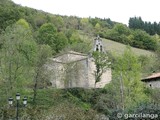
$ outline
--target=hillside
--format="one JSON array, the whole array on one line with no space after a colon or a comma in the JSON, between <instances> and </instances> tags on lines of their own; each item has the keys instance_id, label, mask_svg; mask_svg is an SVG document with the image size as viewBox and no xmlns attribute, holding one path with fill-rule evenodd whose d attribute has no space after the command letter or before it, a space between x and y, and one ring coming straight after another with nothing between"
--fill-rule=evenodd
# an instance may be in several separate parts
<instances>
[{"instance_id":1,"label":"hillside","mask_svg":"<svg viewBox=\"0 0 160 120\"><path fill-rule=\"evenodd\" d=\"M144 31L142 30L133 30L127 27L126 25L110 20L110 18L105 19L97 18L81 18L74 16L65 16L50 14L43 11L41 11L26 7L23 7L19 5L17 5L10 1L1 0L2 3L7 4L7 6L2 5L1 3L0 9L1 11L0 16L4 16L0 18L1 25L0 26L0 33L8 26L12 25L13 24L20 19L25 19L29 24L33 30L33 35L37 34L37 31L41 29L39 28L46 23L50 23L54 25L55 29L59 32L63 33L64 38L66 36L69 43L73 43L73 41L70 41L71 37L76 41L78 41L74 39L78 39L78 35L75 35L75 31L81 30L85 33L94 35L95 36L98 34L103 38L109 39L113 41L114 41L128 45L138 48L154 51L156 50L157 46L157 38L151 36ZM65 46L61 47L60 45L61 50ZM59 37L55 39L60 39L60 37ZM58 51L59 53L59 50L55 50ZM110 43L109 41L108 44Z\"/></svg>"},{"instance_id":2,"label":"hillside","mask_svg":"<svg viewBox=\"0 0 160 120\"><path fill-rule=\"evenodd\" d=\"M126 45L125 45L121 43L116 42L108 39L103 39L104 46L107 51L110 51L117 54L121 54L124 53L125 48L126 50ZM137 48L133 47L131 47L131 50L137 55L145 55L149 56L154 54L154 53L147 50Z\"/></svg>"},{"instance_id":3,"label":"hillside","mask_svg":"<svg viewBox=\"0 0 160 120\"><path fill-rule=\"evenodd\" d=\"M142 113L142 112L147 113L158 114L160 117L160 108L158 105L160 102L160 91L145 87L141 80L141 76L143 72L149 71L150 73L156 69L159 70L160 58L156 59L149 56L155 54L149 51L157 51L158 39L141 30L132 30L125 25L120 23L114 22L109 19L93 18L81 18L74 16L67 16L55 15L34 9L14 4L11 0L0 0L0 71L0 120L13 120L15 116L21 120L103 120L117 120L119 113L129 114ZM51 65L59 74L48 72L48 68L46 63L50 63L51 58L64 51L71 50L83 53L89 53L92 48L93 40L98 34L103 40L105 50L110 51L115 54L110 56L101 52L94 52L93 55L94 59L82 61L80 65L75 62L67 63L56 62L59 64L57 65L51 63ZM53 86L51 79L56 83L60 82L54 78L62 78L62 82L71 84L73 79L78 81L79 76L84 76L83 83L87 83L87 79L91 80L95 80L95 84L101 80L102 75L108 68L112 68L112 81L103 88L95 89L97 88L90 89L86 86L82 88L69 88L66 86L62 89L57 89L57 85ZM27 98L27 106L23 109L16 110L15 106L18 105L18 101L15 96L20 94L21 96L19 103L20 108L23 104L23 97ZM90 78L86 75L88 70L95 70L92 74L95 78ZM125 49L128 44L137 48ZM94 69L87 63L95 63ZM147 55L150 57L142 56L137 56L134 54L141 55ZM19 112L19 116L16 116L15 112ZM154 59L151 64L150 58ZM98 44L101 49L101 43L98 43ZM107 80L107 76L103 77ZM84 63L86 66L82 67ZM71 58L68 54L67 56Z\"/></svg>"},{"instance_id":4,"label":"hillside","mask_svg":"<svg viewBox=\"0 0 160 120\"><path fill-rule=\"evenodd\" d=\"M126 49L127 45L121 43L108 39L102 38L104 46L104 48L105 50L115 54L123 54L125 49ZM131 47L131 49L135 54L139 56L140 55L150 56L154 55L154 52L152 51L141 49L133 47ZM93 47L93 45L94 41L93 43L94 38L93 35L84 34L82 31L79 31L81 35L81 38L90 42L92 45Z\"/></svg>"}]
</instances>

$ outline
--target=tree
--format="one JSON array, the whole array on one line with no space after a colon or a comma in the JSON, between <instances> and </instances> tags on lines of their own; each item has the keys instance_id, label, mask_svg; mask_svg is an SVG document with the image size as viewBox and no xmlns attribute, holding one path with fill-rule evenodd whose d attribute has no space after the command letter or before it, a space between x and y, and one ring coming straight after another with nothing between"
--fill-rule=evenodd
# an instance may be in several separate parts
<instances>
[{"instance_id":1,"label":"tree","mask_svg":"<svg viewBox=\"0 0 160 120\"><path fill-rule=\"evenodd\" d=\"M93 26L91 25L88 18L82 18L80 21L81 29L87 33L91 33L92 31Z\"/></svg>"},{"instance_id":2,"label":"tree","mask_svg":"<svg viewBox=\"0 0 160 120\"><path fill-rule=\"evenodd\" d=\"M156 40L144 31L140 30L136 29L138 30L133 31L133 37L134 35L133 39L134 41L133 42L133 46L145 49L154 50L156 50L157 46L157 44Z\"/></svg>"},{"instance_id":3,"label":"tree","mask_svg":"<svg viewBox=\"0 0 160 120\"><path fill-rule=\"evenodd\" d=\"M48 21L47 20L46 15L45 15L41 13L33 14L32 16L32 13L30 13L29 9L28 11L29 13L27 14L31 14L31 15L27 17L29 19L30 18L32 22L32 26L35 28L39 28L44 24ZM33 26L33 24L34 24L34 25Z\"/></svg>"},{"instance_id":4,"label":"tree","mask_svg":"<svg viewBox=\"0 0 160 120\"><path fill-rule=\"evenodd\" d=\"M31 29L28 22L24 19L20 19L15 23L18 25L22 26L24 29L32 31L31 30Z\"/></svg>"},{"instance_id":5,"label":"tree","mask_svg":"<svg viewBox=\"0 0 160 120\"><path fill-rule=\"evenodd\" d=\"M7 95L15 91L13 90L18 90L22 88L22 85L24 88L26 84L23 84L30 80L31 76L30 71L30 66L31 64L34 60L36 49L36 43L33 39L33 37L31 34L31 29L27 27L25 27L17 21L17 23L11 26L8 26L1 36L2 46L1 50L0 51L0 64L1 68L0 73L2 77L2 80L4 80L4 87L6 84L6 91L5 91ZM25 23L23 20L23 23L27 24L29 23Z\"/></svg>"},{"instance_id":6,"label":"tree","mask_svg":"<svg viewBox=\"0 0 160 120\"><path fill-rule=\"evenodd\" d=\"M71 44L78 43L82 42L82 41L78 32L73 32L69 39L69 43Z\"/></svg>"},{"instance_id":7,"label":"tree","mask_svg":"<svg viewBox=\"0 0 160 120\"><path fill-rule=\"evenodd\" d=\"M119 35L123 34L128 36L130 34L130 30L129 29L126 25L120 24L116 24L113 29L119 33Z\"/></svg>"},{"instance_id":8,"label":"tree","mask_svg":"<svg viewBox=\"0 0 160 120\"><path fill-rule=\"evenodd\" d=\"M69 45L67 46L68 47L64 49L67 49L72 50L78 52L84 53L88 53L91 49L92 48L91 43L91 42L81 38L79 33L78 32L70 31L68 32L70 32L69 35L66 36L70 36L69 41L68 39Z\"/></svg>"},{"instance_id":9,"label":"tree","mask_svg":"<svg viewBox=\"0 0 160 120\"><path fill-rule=\"evenodd\" d=\"M159 34L160 27L158 23L154 22L155 23L147 22L142 20L141 17L133 17L135 18L130 18L129 21L129 28L134 29L140 29L145 31L149 34L152 35Z\"/></svg>"},{"instance_id":10,"label":"tree","mask_svg":"<svg viewBox=\"0 0 160 120\"><path fill-rule=\"evenodd\" d=\"M80 22L83 28L84 28L88 25L89 21L88 18L82 18Z\"/></svg>"},{"instance_id":11,"label":"tree","mask_svg":"<svg viewBox=\"0 0 160 120\"><path fill-rule=\"evenodd\" d=\"M63 18L64 20L64 24L65 28L71 30L75 29L79 29L80 25L79 26L80 23L79 18L75 17L77 16L73 16L67 17L67 16Z\"/></svg>"},{"instance_id":12,"label":"tree","mask_svg":"<svg viewBox=\"0 0 160 120\"><path fill-rule=\"evenodd\" d=\"M143 29L144 25L144 23L141 17L133 17L135 18L130 18L129 21L129 28L136 29Z\"/></svg>"},{"instance_id":13,"label":"tree","mask_svg":"<svg viewBox=\"0 0 160 120\"><path fill-rule=\"evenodd\" d=\"M0 6L0 12L1 10L0 15L0 24L1 22L0 27L0 32L4 31L5 30L7 26L13 25L16 21L22 17L22 15L19 11L19 7L15 5L14 4L14 3L8 0L6 1L1 1Z\"/></svg>"},{"instance_id":14,"label":"tree","mask_svg":"<svg viewBox=\"0 0 160 120\"><path fill-rule=\"evenodd\" d=\"M93 51L93 57L95 61L96 68L95 73L95 86L96 84L96 83L100 81L101 79L102 74L109 68L110 68L110 64L111 65L108 57L107 54L100 52L95 51L94 53Z\"/></svg>"},{"instance_id":15,"label":"tree","mask_svg":"<svg viewBox=\"0 0 160 120\"><path fill-rule=\"evenodd\" d=\"M140 103L148 100L149 97L144 93L144 86L142 82L140 81L141 77L141 67L140 63L139 63L137 58L134 54L130 49L131 48L127 48L122 56L116 57L115 60L113 64L113 72L115 80L119 80L117 82L119 81L120 85L118 89L120 89L121 103L121 107L124 111L125 108L131 108L136 106Z\"/></svg>"},{"instance_id":16,"label":"tree","mask_svg":"<svg viewBox=\"0 0 160 120\"><path fill-rule=\"evenodd\" d=\"M51 50L50 46L46 45L40 45L38 49L38 51L35 64L34 67L34 79L33 77L34 81L33 94L33 103L37 102L36 101L38 87L38 83L39 85L41 81L42 83L42 81L45 82L43 79L44 79L44 75L45 77L47 73L46 74L45 70L46 72L45 63L47 63L48 56L49 57L50 57L52 53Z\"/></svg>"},{"instance_id":17,"label":"tree","mask_svg":"<svg viewBox=\"0 0 160 120\"><path fill-rule=\"evenodd\" d=\"M64 33L60 32L57 34L57 36L55 42L56 47L55 50L57 53L59 52L64 48L66 48L64 47L68 45L68 40Z\"/></svg>"},{"instance_id":18,"label":"tree","mask_svg":"<svg viewBox=\"0 0 160 120\"><path fill-rule=\"evenodd\" d=\"M53 52L53 54L56 49L56 44L55 43L57 35L57 30L55 26L53 25L55 24L50 23L46 23L42 25L38 31L38 43L40 44L44 44L48 45L52 48Z\"/></svg>"},{"instance_id":19,"label":"tree","mask_svg":"<svg viewBox=\"0 0 160 120\"><path fill-rule=\"evenodd\" d=\"M115 27L114 25L113 29L107 31L107 38L112 39L112 40L126 44L130 44L128 45L132 44L131 40L129 38L131 37L128 37L131 33L130 29L125 25L121 24L115 24Z\"/></svg>"},{"instance_id":20,"label":"tree","mask_svg":"<svg viewBox=\"0 0 160 120\"><path fill-rule=\"evenodd\" d=\"M99 33L101 29L101 27L99 23L98 22L95 26L96 32Z\"/></svg>"},{"instance_id":21,"label":"tree","mask_svg":"<svg viewBox=\"0 0 160 120\"><path fill-rule=\"evenodd\" d=\"M50 15L51 20L49 22L53 23L58 30L59 31L61 31L63 29L64 25L64 21L62 17L60 16L56 16L52 15L51 17Z\"/></svg>"},{"instance_id":22,"label":"tree","mask_svg":"<svg viewBox=\"0 0 160 120\"><path fill-rule=\"evenodd\" d=\"M68 44L68 40L64 33L60 32L57 32L57 30L55 26L51 23L45 23L47 24L43 24L40 28L38 34L38 43L41 44L49 45L52 49L52 54L58 53L60 51Z\"/></svg>"}]
</instances>

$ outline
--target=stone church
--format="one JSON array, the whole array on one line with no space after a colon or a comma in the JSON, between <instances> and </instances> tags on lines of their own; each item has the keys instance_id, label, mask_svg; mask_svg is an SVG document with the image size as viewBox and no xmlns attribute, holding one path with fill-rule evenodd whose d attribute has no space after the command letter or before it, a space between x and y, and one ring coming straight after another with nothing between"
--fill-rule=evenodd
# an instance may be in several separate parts
<instances>
[{"instance_id":1,"label":"stone church","mask_svg":"<svg viewBox=\"0 0 160 120\"><path fill-rule=\"evenodd\" d=\"M50 80L52 84L53 87L58 88L72 88L76 87L85 88L102 88L108 83L111 81L111 69L109 68L102 74L100 82L97 82L95 85L95 76L96 66L94 62L94 57L93 59L92 55L84 54L72 51L68 51L68 52L61 54L53 58L50 58L48 65L47 63L47 68L50 72ZM103 52L103 48L102 39L101 40L99 36L94 39L94 44L93 51L96 51Z\"/></svg>"}]
</instances>

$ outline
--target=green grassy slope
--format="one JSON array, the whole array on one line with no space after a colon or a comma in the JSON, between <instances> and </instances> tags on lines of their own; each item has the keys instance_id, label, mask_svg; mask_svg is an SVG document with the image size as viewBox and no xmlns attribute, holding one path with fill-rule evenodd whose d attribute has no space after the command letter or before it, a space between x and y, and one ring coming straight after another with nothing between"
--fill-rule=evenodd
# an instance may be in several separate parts
<instances>
[{"instance_id":1,"label":"green grassy slope","mask_svg":"<svg viewBox=\"0 0 160 120\"><path fill-rule=\"evenodd\" d=\"M106 39L102 39L103 41L104 46L105 50L110 51L117 54L122 54L124 51L126 47L126 45L113 41ZM137 55L145 55L149 56L154 55L154 53L150 51L145 50L137 48L131 47L132 51Z\"/></svg>"},{"instance_id":2,"label":"green grassy slope","mask_svg":"<svg viewBox=\"0 0 160 120\"><path fill-rule=\"evenodd\" d=\"M104 49L113 53L117 54L121 54L123 53L127 46L121 43L117 42L107 39L104 39L103 37L102 41L104 45ZM150 56L154 55L154 52L153 52L146 50L133 47L131 47L132 51L137 55L139 56L140 55L145 55ZM82 32L80 32L81 36L82 39L85 40L90 41L91 44L95 43L93 42L95 41L93 41L95 37L94 37L91 35L87 35Z\"/></svg>"}]
</instances>

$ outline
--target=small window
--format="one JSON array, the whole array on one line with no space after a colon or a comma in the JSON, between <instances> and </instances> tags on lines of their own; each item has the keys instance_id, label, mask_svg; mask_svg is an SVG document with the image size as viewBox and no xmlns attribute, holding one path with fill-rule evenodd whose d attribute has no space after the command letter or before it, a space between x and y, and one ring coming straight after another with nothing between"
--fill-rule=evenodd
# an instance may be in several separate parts
<instances>
[{"instance_id":1,"label":"small window","mask_svg":"<svg viewBox=\"0 0 160 120\"><path fill-rule=\"evenodd\" d=\"M102 52L102 44L100 47L100 51Z\"/></svg>"},{"instance_id":2,"label":"small window","mask_svg":"<svg viewBox=\"0 0 160 120\"><path fill-rule=\"evenodd\" d=\"M152 87L152 84L149 84L149 87Z\"/></svg>"},{"instance_id":3,"label":"small window","mask_svg":"<svg viewBox=\"0 0 160 120\"><path fill-rule=\"evenodd\" d=\"M96 51L99 51L98 46L97 44L96 47Z\"/></svg>"}]
</instances>

